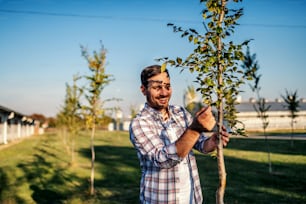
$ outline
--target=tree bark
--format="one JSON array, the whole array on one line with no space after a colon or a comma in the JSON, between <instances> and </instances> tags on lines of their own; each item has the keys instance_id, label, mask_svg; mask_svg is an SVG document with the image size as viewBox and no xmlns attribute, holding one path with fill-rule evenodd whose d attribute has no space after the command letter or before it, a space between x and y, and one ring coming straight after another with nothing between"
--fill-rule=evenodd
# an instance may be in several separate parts
<instances>
[{"instance_id":1,"label":"tree bark","mask_svg":"<svg viewBox=\"0 0 306 204\"><path fill-rule=\"evenodd\" d=\"M222 131L223 121L223 97L221 89L222 89L223 81L223 73L224 71L221 62L222 47L223 47L221 38L219 35L218 40L217 53L218 61L218 87L219 85L218 101L220 101L220 103L218 111L218 135L217 156L218 168L219 180L219 184L218 188L216 192L216 204L223 204L224 202L224 196L226 184L226 175L224 159L223 150L223 144L220 133ZM221 3L221 12L218 21L218 26L222 28L222 23L224 18L225 12L225 10L226 0L222 0Z\"/></svg>"},{"instance_id":2,"label":"tree bark","mask_svg":"<svg viewBox=\"0 0 306 204\"><path fill-rule=\"evenodd\" d=\"M95 155L94 142L95 128L95 123L91 124L93 125L91 135L91 156L92 154L91 162L91 170L90 187L90 195L94 195L95 194L94 185L94 179L95 169L94 171Z\"/></svg>"},{"instance_id":3,"label":"tree bark","mask_svg":"<svg viewBox=\"0 0 306 204\"><path fill-rule=\"evenodd\" d=\"M222 141L223 140L219 139L220 143L219 141L217 152L218 164L219 182L219 185L216 194L216 203L219 204L223 204L224 202L224 196L226 185L226 173L224 159L223 150L223 146Z\"/></svg>"}]
</instances>

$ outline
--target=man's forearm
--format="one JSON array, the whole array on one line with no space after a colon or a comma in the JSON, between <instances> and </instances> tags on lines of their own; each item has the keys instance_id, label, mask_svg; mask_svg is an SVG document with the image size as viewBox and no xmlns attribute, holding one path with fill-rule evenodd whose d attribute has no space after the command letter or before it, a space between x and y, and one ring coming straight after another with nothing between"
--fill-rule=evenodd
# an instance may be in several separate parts
<instances>
[{"instance_id":1,"label":"man's forearm","mask_svg":"<svg viewBox=\"0 0 306 204\"><path fill-rule=\"evenodd\" d=\"M176 143L177 153L179 157L183 158L188 154L195 144L199 138L201 132L202 132L206 130L211 130L214 126L216 122L211 111L211 107L205 107L207 108L202 108L196 115L191 124L186 130L182 136L178 139ZM210 144L206 148L209 150L212 148Z\"/></svg>"},{"instance_id":2,"label":"man's forearm","mask_svg":"<svg viewBox=\"0 0 306 204\"><path fill-rule=\"evenodd\" d=\"M199 138L200 134L199 132L191 129L187 128L183 135L176 141L176 147L178 156L182 158L186 157L186 156L190 151Z\"/></svg>"}]
</instances>

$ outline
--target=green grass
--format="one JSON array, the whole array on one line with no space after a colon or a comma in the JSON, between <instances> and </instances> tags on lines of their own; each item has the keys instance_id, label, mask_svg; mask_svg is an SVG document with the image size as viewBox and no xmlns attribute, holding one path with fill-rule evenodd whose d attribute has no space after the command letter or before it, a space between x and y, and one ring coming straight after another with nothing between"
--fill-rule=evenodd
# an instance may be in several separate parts
<instances>
[{"instance_id":1,"label":"green grass","mask_svg":"<svg viewBox=\"0 0 306 204\"><path fill-rule=\"evenodd\" d=\"M60 135L51 133L40 136L34 136L4 148L0 146L0 203L6 204L51 203L107 203L119 204L124 203L138 203L140 171L135 151L130 143L128 132L98 132L95 138L96 161L95 166L95 184L96 196L89 196L90 160L91 156L89 134L79 135L76 141L77 154L75 163L71 165L71 156ZM269 140L273 173L269 174L267 160L267 147L264 139L233 138L225 150L225 158L227 174L227 186L225 194L225 203L233 204L238 203L244 204L249 203L274 204L287 203L306 203L306 140L296 140L292 149L290 145L290 140ZM215 202L215 193L218 183L216 159L208 155L197 154L198 165L203 191L205 203L210 204Z\"/></svg>"}]
</instances>

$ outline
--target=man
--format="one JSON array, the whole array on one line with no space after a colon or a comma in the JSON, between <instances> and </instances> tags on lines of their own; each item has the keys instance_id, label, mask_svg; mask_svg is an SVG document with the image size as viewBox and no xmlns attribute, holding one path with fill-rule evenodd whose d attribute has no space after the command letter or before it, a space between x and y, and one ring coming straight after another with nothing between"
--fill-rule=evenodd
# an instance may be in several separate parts
<instances>
[{"instance_id":1,"label":"man","mask_svg":"<svg viewBox=\"0 0 306 204\"><path fill-rule=\"evenodd\" d=\"M203 201L200 183L196 161L192 149L195 149L203 153L207 153L216 149L217 145L217 136L215 133L210 137L204 136L203 131L212 130L215 124L215 120L212 114L210 107L203 109L197 113L194 119L183 107L169 104L172 92L168 70L161 72L161 66L157 65L152 65L144 69L141 74L141 91L146 98L146 102L145 106L132 121L130 125L130 139L137 151L137 155L140 161L141 170L140 193L140 203L151 204L157 203L166 204L176 203L185 204L194 203L199 204ZM221 133L224 147L229 141L228 133L224 129Z\"/></svg>"}]
</instances>

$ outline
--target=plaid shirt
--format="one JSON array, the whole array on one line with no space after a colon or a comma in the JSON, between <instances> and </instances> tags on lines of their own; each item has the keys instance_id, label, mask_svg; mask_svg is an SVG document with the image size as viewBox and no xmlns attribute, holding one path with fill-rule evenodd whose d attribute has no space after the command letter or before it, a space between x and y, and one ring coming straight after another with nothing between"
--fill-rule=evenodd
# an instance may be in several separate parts
<instances>
[{"instance_id":1,"label":"plaid shirt","mask_svg":"<svg viewBox=\"0 0 306 204\"><path fill-rule=\"evenodd\" d=\"M175 132L177 137L176 140L181 136L192 121L192 117L186 110L179 106L169 106L169 111L170 119L163 121L160 113L146 104L144 108L133 120L130 125L130 139L137 151L137 155L139 159L142 173L140 184L140 203L148 203L152 204L156 203L163 204L173 204L178 203L178 197L180 182L178 170L178 165L183 159L178 156L176 149L175 142L171 142L168 135L167 130L170 124ZM187 157L192 185L192 202L198 204L203 202L202 193L198 171L194 154L191 150ZM207 138L202 134L193 148L204 153L203 144Z\"/></svg>"}]
</instances>

